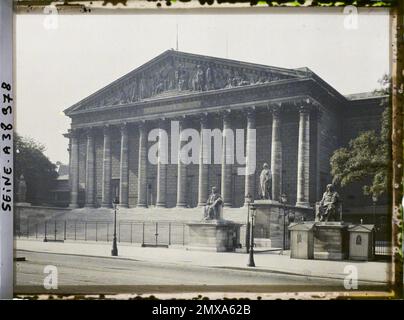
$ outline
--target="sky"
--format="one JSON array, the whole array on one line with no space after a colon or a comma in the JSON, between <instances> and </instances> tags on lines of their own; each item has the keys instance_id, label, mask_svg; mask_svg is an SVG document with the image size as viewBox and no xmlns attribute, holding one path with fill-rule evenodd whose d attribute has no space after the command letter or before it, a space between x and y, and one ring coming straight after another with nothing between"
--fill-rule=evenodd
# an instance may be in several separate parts
<instances>
[{"instance_id":1,"label":"sky","mask_svg":"<svg viewBox=\"0 0 404 320\"><path fill-rule=\"evenodd\" d=\"M151 14L110 14L62 15L20 14L15 16L15 61L16 131L21 135L35 139L46 147L45 153L51 161L68 163L68 140L62 136L70 126L70 119L63 114L63 110L165 51L176 47L178 29L178 49L182 51L287 68L308 67L341 93L348 94L371 91L379 86L378 81L384 74L389 73L389 19L387 10L371 11L360 8L358 17L347 16L340 8L339 12L312 12L287 14L283 11L264 10L221 14L210 11L203 13L194 11Z\"/></svg>"}]
</instances>

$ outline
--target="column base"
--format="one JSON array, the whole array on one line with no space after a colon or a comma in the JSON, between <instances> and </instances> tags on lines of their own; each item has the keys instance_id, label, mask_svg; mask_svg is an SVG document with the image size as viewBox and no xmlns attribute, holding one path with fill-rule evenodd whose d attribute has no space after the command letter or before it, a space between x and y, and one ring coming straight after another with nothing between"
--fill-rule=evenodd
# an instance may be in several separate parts
<instances>
[{"instance_id":1,"label":"column base","mask_svg":"<svg viewBox=\"0 0 404 320\"><path fill-rule=\"evenodd\" d=\"M129 208L129 205L127 204L120 204L119 203L118 208Z\"/></svg>"},{"instance_id":2,"label":"column base","mask_svg":"<svg viewBox=\"0 0 404 320\"><path fill-rule=\"evenodd\" d=\"M141 204L137 204L137 206L135 207L140 208L147 208L147 205L142 203Z\"/></svg>"},{"instance_id":3,"label":"column base","mask_svg":"<svg viewBox=\"0 0 404 320\"><path fill-rule=\"evenodd\" d=\"M69 204L69 208L72 209L78 208L79 207L78 204Z\"/></svg>"},{"instance_id":4,"label":"column base","mask_svg":"<svg viewBox=\"0 0 404 320\"><path fill-rule=\"evenodd\" d=\"M186 208L187 206L187 204L185 203L177 203L176 206L178 208Z\"/></svg>"},{"instance_id":5,"label":"column base","mask_svg":"<svg viewBox=\"0 0 404 320\"><path fill-rule=\"evenodd\" d=\"M166 208L166 204L164 203L158 203L154 206L157 208Z\"/></svg>"},{"instance_id":6,"label":"column base","mask_svg":"<svg viewBox=\"0 0 404 320\"><path fill-rule=\"evenodd\" d=\"M92 203L88 203L90 204L85 204L84 207L87 208L93 208L96 206Z\"/></svg>"},{"instance_id":7,"label":"column base","mask_svg":"<svg viewBox=\"0 0 404 320\"><path fill-rule=\"evenodd\" d=\"M102 204L101 207L104 208L112 208L112 204Z\"/></svg>"},{"instance_id":8,"label":"column base","mask_svg":"<svg viewBox=\"0 0 404 320\"><path fill-rule=\"evenodd\" d=\"M206 202L202 202L204 203L198 203L197 207L201 207L199 208L206 206Z\"/></svg>"},{"instance_id":9,"label":"column base","mask_svg":"<svg viewBox=\"0 0 404 320\"><path fill-rule=\"evenodd\" d=\"M229 208L233 207L233 204L231 203L224 203L224 207L229 207Z\"/></svg>"},{"instance_id":10,"label":"column base","mask_svg":"<svg viewBox=\"0 0 404 320\"><path fill-rule=\"evenodd\" d=\"M294 206L299 207L304 207L309 208L311 207L309 202L296 202L296 205Z\"/></svg>"}]
</instances>

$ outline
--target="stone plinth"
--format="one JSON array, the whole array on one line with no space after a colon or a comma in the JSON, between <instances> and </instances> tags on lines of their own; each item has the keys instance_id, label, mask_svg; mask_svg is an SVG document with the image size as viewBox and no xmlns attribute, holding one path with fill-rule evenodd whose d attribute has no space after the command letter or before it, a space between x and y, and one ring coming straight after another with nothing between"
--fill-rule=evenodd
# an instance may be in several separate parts
<instances>
[{"instance_id":1,"label":"stone plinth","mask_svg":"<svg viewBox=\"0 0 404 320\"><path fill-rule=\"evenodd\" d=\"M348 248L348 225L343 222L318 222L315 224L314 237L314 259L333 260L342 260L347 258Z\"/></svg>"},{"instance_id":2,"label":"stone plinth","mask_svg":"<svg viewBox=\"0 0 404 320\"><path fill-rule=\"evenodd\" d=\"M189 246L186 248L192 250L192 249L213 251L219 252L234 251L239 246L240 240L240 228L241 224L226 220L208 220L210 221L205 221L189 223L187 224L189 228Z\"/></svg>"},{"instance_id":3,"label":"stone plinth","mask_svg":"<svg viewBox=\"0 0 404 320\"><path fill-rule=\"evenodd\" d=\"M303 219L306 220L310 219L315 216L313 209L309 207L298 207L290 205L284 205L276 201L268 200L257 200L253 202L256 209L256 215L254 233L256 238L263 238L270 239L272 248L282 248L283 242L284 222L286 226L285 231L291 221ZM284 210L286 212L286 216L284 220Z\"/></svg>"}]
</instances>

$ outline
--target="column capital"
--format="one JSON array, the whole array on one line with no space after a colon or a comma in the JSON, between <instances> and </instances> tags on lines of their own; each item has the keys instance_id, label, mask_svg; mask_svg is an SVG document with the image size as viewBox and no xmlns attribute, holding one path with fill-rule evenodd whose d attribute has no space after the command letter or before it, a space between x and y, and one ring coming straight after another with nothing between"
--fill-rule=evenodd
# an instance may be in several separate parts
<instances>
[{"instance_id":1,"label":"column capital","mask_svg":"<svg viewBox=\"0 0 404 320\"><path fill-rule=\"evenodd\" d=\"M293 103L297 108L299 113L308 113L318 109L319 104L315 101L309 98L305 98L305 99L298 100Z\"/></svg>"},{"instance_id":2,"label":"column capital","mask_svg":"<svg viewBox=\"0 0 404 320\"><path fill-rule=\"evenodd\" d=\"M225 110L224 110L220 112L221 117L222 115L223 121L230 121L231 117L231 110L229 109Z\"/></svg>"},{"instance_id":3,"label":"column capital","mask_svg":"<svg viewBox=\"0 0 404 320\"><path fill-rule=\"evenodd\" d=\"M306 114L310 113L311 109L312 109L311 106L307 105L302 105L298 106L298 112L301 114Z\"/></svg>"},{"instance_id":4,"label":"column capital","mask_svg":"<svg viewBox=\"0 0 404 320\"><path fill-rule=\"evenodd\" d=\"M273 117L279 118L281 114L282 107L282 103L280 102L276 103L273 103L269 105L270 107L270 111Z\"/></svg>"},{"instance_id":5,"label":"column capital","mask_svg":"<svg viewBox=\"0 0 404 320\"><path fill-rule=\"evenodd\" d=\"M127 122L123 122L119 127L120 131L122 135L125 134L129 133L128 132L128 124Z\"/></svg>"},{"instance_id":6,"label":"column capital","mask_svg":"<svg viewBox=\"0 0 404 320\"><path fill-rule=\"evenodd\" d=\"M253 107L250 107L245 110L245 115L246 113L247 119L251 120L254 119L255 119L256 114L256 110L254 105Z\"/></svg>"},{"instance_id":7,"label":"column capital","mask_svg":"<svg viewBox=\"0 0 404 320\"><path fill-rule=\"evenodd\" d=\"M102 128L104 136L107 135L109 135L111 131L111 126L108 124L102 127Z\"/></svg>"},{"instance_id":8,"label":"column capital","mask_svg":"<svg viewBox=\"0 0 404 320\"><path fill-rule=\"evenodd\" d=\"M135 123L135 124L140 131L146 130L147 126L147 124L145 120L142 120Z\"/></svg>"},{"instance_id":9,"label":"column capital","mask_svg":"<svg viewBox=\"0 0 404 320\"><path fill-rule=\"evenodd\" d=\"M206 125L208 121L208 113L201 113L203 114L199 114L198 117L199 120L201 124Z\"/></svg>"}]
</instances>

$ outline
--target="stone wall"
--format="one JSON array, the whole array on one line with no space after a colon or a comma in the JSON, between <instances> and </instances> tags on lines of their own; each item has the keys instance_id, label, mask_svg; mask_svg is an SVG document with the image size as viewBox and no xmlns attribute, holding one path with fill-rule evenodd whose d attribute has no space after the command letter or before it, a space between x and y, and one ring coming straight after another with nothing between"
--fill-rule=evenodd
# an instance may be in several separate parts
<instances>
[{"instance_id":1,"label":"stone wall","mask_svg":"<svg viewBox=\"0 0 404 320\"><path fill-rule=\"evenodd\" d=\"M352 101L349 109L345 110L342 122L342 146L348 146L350 140L355 138L362 133L366 131L374 130L379 133L381 129L382 113L384 109L380 104L381 102L380 98L376 99L363 99ZM358 210L353 208L371 206L372 202L370 196L363 195L363 183L356 183L344 188L342 193L342 197L344 204L344 211L348 213L351 211L356 211ZM386 205L388 200L386 196L384 196L378 201L378 205ZM369 214L366 209L362 214Z\"/></svg>"}]
</instances>

